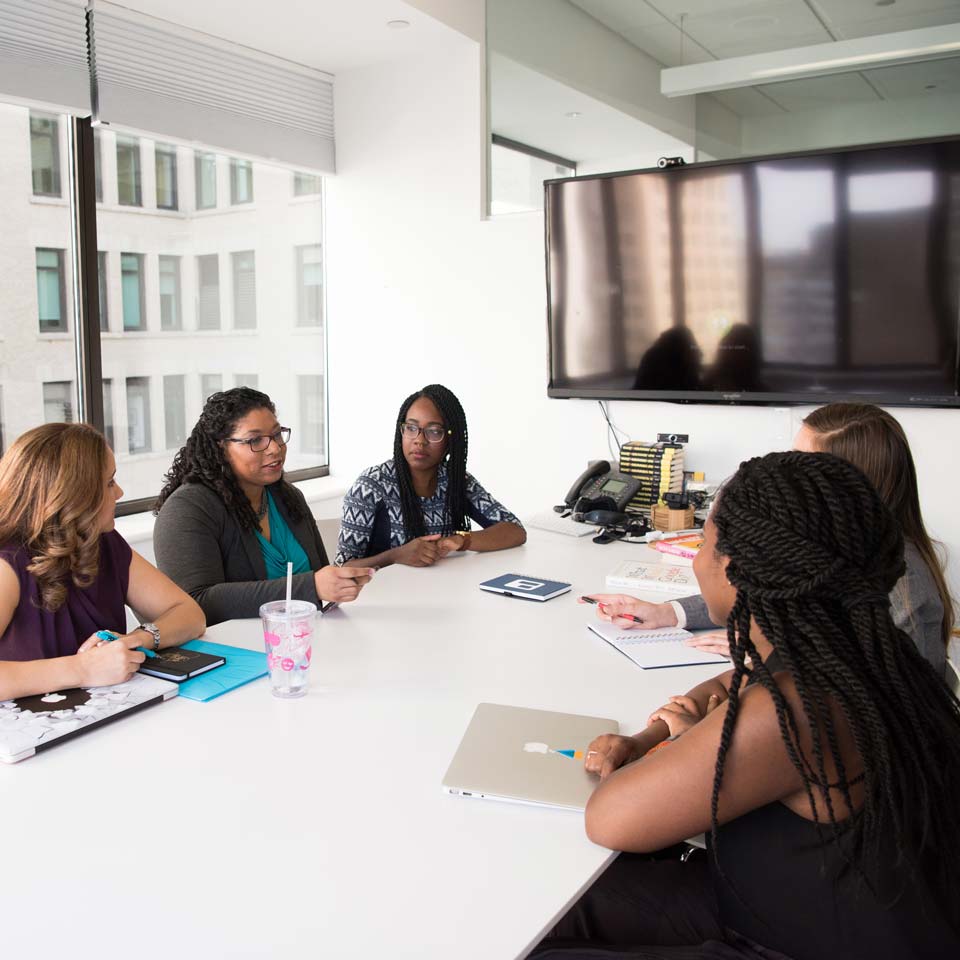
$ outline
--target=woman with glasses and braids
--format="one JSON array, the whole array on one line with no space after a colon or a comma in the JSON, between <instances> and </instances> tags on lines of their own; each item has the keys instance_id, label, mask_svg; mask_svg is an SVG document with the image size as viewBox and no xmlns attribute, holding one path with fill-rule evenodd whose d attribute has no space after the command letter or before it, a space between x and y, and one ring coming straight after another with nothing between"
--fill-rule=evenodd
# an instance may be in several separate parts
<instances>
[{"instance_id":1,"label":"woman with glasses and braids","mask_svg":"<svg viewBox=\"0 0 960 960\"><path fill-rule=\"evenodd\" d=\"M943 674L955 609L938 556L923 521L919 501L916 471L907 438L899 422L881 407L860 403L832 403L814 411L806 417L793 442L796 450L831 453L853 463L868 477L898 521L905 540L905 572L891 592L892 615L897 626L909 636L939 674ZM625 613L642 618L641 630L676 625L696 631L715 626L700 595L654 605L625 595L595 595L602 604L597 615L610 621ZM726 637L706 635L693 639L691 645L727 656ZM638 626L636 621L619 621L627 629Z\"/></svg>"},{"instance_id":2,"label":"woman with glasses and braids","mask_svg":"<svg viewBox=\"0 0 960 960\"><path fill-rule=\"evenodd\" d=\"M293 562L293 599L308 600L322 607L322 602L354 601L373 571L362 567L346 570L330 565L315 521L302 493L284 479L283 470L291 429L280 426L270 397L246 386L210 395L185 445L177 453L155 507L154 547L159 568L199 602L210 625L232 618L257 617L261 603L285 598L287 562Z\"/></svg>"},{"instance_id":3,"label":"woman with glasses and braids","mask_svg":"<svg viewBox=\"0 0 960 960\"><path fill-rule=\"evenodd\" d=\"M905 570L902 530L867 478L848 462L830 455L789 452L747 461L722 491L693 567L712 618L726 624L733 669L660 710L628 754L618 753L620 737L600 737L590 745L585 766L603 777L586 808L586 830L593 842L638 855L619 858L541 944L536 957L690 957L819 960L829 957L871 960L960 956L960 816L960 703L891 618L889 594ZM703 831L710 835L707 855L699 860L651 859L649 854ZM664 746L635 763L625 764L661 742Z\"/></svg>"},{"instance_id":4,"label":"woman with glasses and braids","mask_svg":"<svg viewBox=\"0 0 960 960\"><path fill-rule=\"evenodd\" d=\"M487 493L466 469L468 436L465 414L457 397L443 385L431 384L408 397L401 406L394 433L394 458L364 471L345 495L337 559L338 565L382 567L395 563L427 567L454 551L491 551L517 546L526 541L525 531L517 518ZM470 532L471 519L481 526L480 531Z\"/></svg>"}]
</instances>

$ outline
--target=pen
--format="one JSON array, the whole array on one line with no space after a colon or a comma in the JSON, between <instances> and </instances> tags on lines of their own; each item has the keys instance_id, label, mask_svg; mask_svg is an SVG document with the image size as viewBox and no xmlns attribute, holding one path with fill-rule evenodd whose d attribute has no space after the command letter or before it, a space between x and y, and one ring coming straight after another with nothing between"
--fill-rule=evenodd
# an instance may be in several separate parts
<instances>
[{"instance_id":1,"label":"pen","mask_svg":"<svg viewBox=\"0 0 960 960\"><path fill-rule=\"evenodd\" d=\"M118 638L119 634L109 630L101 630L96 632L95 636L102 641L107 642L112 641ZM136 649L144 653L147 657L151 659L157 656L156 652L150 650L139 646Z\"/></svg>"},{"instance_id":2,"label":"pen","mask_svg":"<svg viewBox=\"0 0 960 960\"><path fill-rule=\"evenodd\" d=\"M642 618L625 613L615 615L614 619L622 619L627 620L641 624L646 623ZM591 604L602 605L602 603L594 598L587 596L581 596L579 599L583 602Z\"/></svg>"}]
</instances>

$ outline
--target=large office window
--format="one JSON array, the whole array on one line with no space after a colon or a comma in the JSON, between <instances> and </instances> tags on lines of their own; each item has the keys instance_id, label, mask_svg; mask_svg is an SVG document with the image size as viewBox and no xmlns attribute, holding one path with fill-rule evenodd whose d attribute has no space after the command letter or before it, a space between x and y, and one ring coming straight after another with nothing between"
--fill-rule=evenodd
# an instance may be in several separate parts
<instances>
[{"instance_id":1,"label":"large office window","mask_svg":"<svg viewBox=\"0 0 960 960\"><path fill-rule=\"evenodd\" d=\"M156 206L161 209L174 210L178 209L177 154L177 149L174 145L157 144L155 148L156 194Z\"/></svg>"},{"instance_id":2,"label":"large office window","mask_svg":"<svg viewBox=\"0 0 960 960\"><path fill-rule=\"evenodd\" d=\"M64 250L39 247L36 251L36 274L39 328L40 332L63 332L67 331L65 281L64 270Z\"/></svg>"},{"instance_id":3,"label":"large office window","mask_svg":"<svg viewBox=\"0 0 960 960\"><path fill-rule=\"evenodd\" d=\"M325 455L325 399L323 383L323 377L319 375L306 375L297 377L299 389L299 448L302 453Z\"/></svg>"},{"instance_id":4,"label":"large office window","mask_svg":"<svg viewBox=\"0 0 960 960\"><path fill-rule=\"evenodd\" d=\"M34 195L61 197L61 190L58 118L31 114L30 121L32 187Z\"/></svg>"},{"instance_id":5,"label":"large office window","mask_svg":"<svg viewBox=\"0 0 960 960\"><path fill-rule=\"evenodd\" d=\"M184 444L186 437L186 420L185 379L184 375L165 375L163 379L165 428L166 449L178 449Z\"/></svg>"},{"instance_id":6,"label":"large office window","mask_svg":"<svg viewBox=\"0 0 960 960\"><path fill-rule=\"evenodd\" d=\"M294 172L293 177L293 191L295 196L312 195L320 193L322 188L322 177L318 175L301 172Z\"/></svg>"},{"instance_id":7,"label":"large office window","mask_svg":"<svg viewBox=\"0 0 960 960\"><path fill-rule=\"evenodd\" d=\"M123 326L125 331L139 331L146 330L146 321L144 279L144 258L142 254L130 253L121 253L121 271L123 314Z\"/></svg>"},{"instance_id":8,"label":"large office window","mask_svg":"<svg viewBox=\"0 0 960 960\"><path fill-rule=\"evenodd\" d=\"M109 446L115 451L114 416L113 409L113 392L111 379L102 379L102 393L104 424L104 435Z\"/></svg>"},{"instance_id":9,"label":"large office window","mask_svg":"<svg viewBox=\"0 0 960 960\"><path fill-rule=\"evenodd\" d=\"M73 383L69 381L44 382L42 386L43 396L43 411L45 423L63 422L73 422L74 396Z\"/></svg>"},{"instance_id":10,"label":"large office window","mask_svg":"<svg viewBox=\"0 0 960 960\"><path fill-rule=\"evenodd\" d=\"M252 329L256 327L256 290L255 257L254 251L240 251L231 254L233 273L234 323L235 329Z\"/></svg>"},{"instance_id":11,"label":"large office window","mask_svg":"<svg viewBox=\"0 0 960 960\"><path fill-rule=\"evenodd\" d=\"M99 327L102 333L109 330L108 295L108 262L107 253L103 251L98 251L98 295Z\"/></svg>"},{"instance_id":12,"label":"large office window","mask_svg":"<svg viewBox=\"0 0 960 960\"><path fill-rule=\"evenodd\" d=\"M231 205L253 202L253 166L251 161L231 158L230 165L230 181Z\"/></svg>"},{"instance_id":13,"label":"large office window","mask_svg":"<svg viewBox=\"0 0 960 960\"><path fill-rule=\"evenodd\" d=\"M323 318L323 276L322 253L320 244L297 246L297 286L298 308L297 322L299 326L320 326Z\"/></svg>"},{"instance_id":14,"label":"large office window","mask_svg":"<svg viewBox=\"0 0 960 960\"><path fill-rule=\"evenodd\" d=\"M195 180L195 206L199 210L216 208L217 203L217 183L216 154L208 152L195 151L194 158Z\"/></svg>"},{"instance_id":15,"label":"large office window","mask_svg":"<svg viewBox=\"0 0 960 960\"><path fill-rule=\"evenodd\" d=\"M223 378L221 374L201 374L201 402L205 403L208 398L215 393L222 391L223 387Z\"/></svg>"},{"instance_id":16,"label":"large office window","mask_svg":"<svg viewBox=\"0 0 960 960\"><path fill-rule=\"evenodd\" d=\"M219 329L220 321L219 263L217 254L211 254L197 257L198 299L197 327L202 330Z\"/></svg>"},{"instance_id":17,"label":"large office window","mask_svg":"<svg viewBox=\"0 0 960 960\"><path fill-rule=\"evenodd\" d=\"M151 434L150 384L148 377L127 377L126 382L126 395L128 446L129 453L134 454L148 452L152 449Z\"/></svg>"},{"instance_id":18,"label":"large office window","mask_svg":"<svg viewBox=\"0 0 960 960\"><path fill-rule=\"evenodd\" d=\"M180 258L175 256L166 256L162 255L158 257L159 267L159 285L161 330L182 330L181 292L180 277Z\"/></svg>"},{"instance_id":19,"label":"large office window","mask_svg":"<svg viewBox=\"0 0 960 960\"><path fill-rule=\"evenodd\" d=\"M140 157L140 142L138 138L126 136L116 136L118 202L122 205L135 206L142 206L141 162Z\"/></svg>"}]
</instances>

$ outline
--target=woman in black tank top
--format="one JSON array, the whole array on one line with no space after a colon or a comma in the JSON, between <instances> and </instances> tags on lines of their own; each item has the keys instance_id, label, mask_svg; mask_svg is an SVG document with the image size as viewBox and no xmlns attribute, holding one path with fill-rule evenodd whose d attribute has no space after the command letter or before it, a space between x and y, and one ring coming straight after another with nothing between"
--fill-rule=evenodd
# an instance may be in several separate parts
<instances>
[{"instance_id":1,"label":"woman in black tank top","mask_svg":"<svg viewBox=\"0 0 960 960\"><path fill-rule=\"evenodd\" d=\"M726 623L734 669L654 711L647 729L631 738L606 736L591 744L586 767L603 778L586 810L587 833L596 843L646 856L624 856L598 881L535 952L538 957L755 958L802 960L960 956L960 819L954 810L960 793L960 705L930 666L892 623L888 593L903 571L903 540L896 523L860 470L831 455L793 452L746 461L719 497L694 568L714 622ZM649 854L703 831L710 834L706 859L682 863ZM670 735L665 748L633 763Z\"/></svg>"}]
</instances>

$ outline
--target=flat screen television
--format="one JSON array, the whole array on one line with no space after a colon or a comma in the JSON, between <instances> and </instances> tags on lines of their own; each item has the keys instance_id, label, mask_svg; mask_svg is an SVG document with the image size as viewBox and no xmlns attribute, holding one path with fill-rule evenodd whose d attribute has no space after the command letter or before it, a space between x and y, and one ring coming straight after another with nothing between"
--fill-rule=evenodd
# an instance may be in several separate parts
<instances>
[{"instance_id":1,"label":"flat screen television","mask_svg":"<svg viewBox=\"0 0 960 960\"><path fill-rule=\"evenodd\" d=\"M544 184L549 343L549 396L738 403L811 403L855 399L891 405L960 406L960 137L551 180Z\"/></svg>"}]
</instances>

